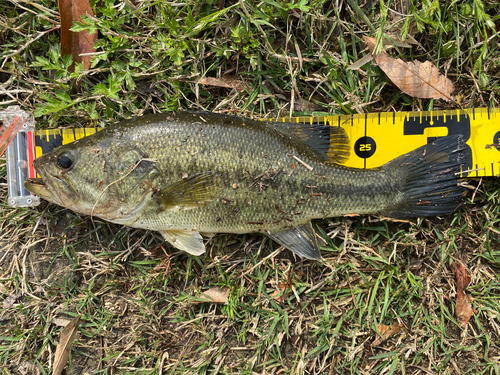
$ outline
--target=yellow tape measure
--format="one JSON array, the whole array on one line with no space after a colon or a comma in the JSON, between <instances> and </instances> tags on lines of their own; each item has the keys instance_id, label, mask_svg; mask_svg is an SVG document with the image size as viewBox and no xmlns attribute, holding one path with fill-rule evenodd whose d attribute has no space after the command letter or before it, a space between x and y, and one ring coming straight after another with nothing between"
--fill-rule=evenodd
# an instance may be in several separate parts
<instances>
[{"instance_id":1,"label":"yellow tape measure","mask_svg":"<svg viewBox=\"0 0 500 375\"><path fill-rule=\"evenodd\" d=\"M65 129L56 129L36 130L35 135L35 154L36 158L46 153L59 146L67 144L95 133L101 129L95 128L69 128Z\"/></svg>"},{"instance_id":2,"label":"yellow tape measure","mask_svg":"<svg viewBox=\"0 0 500 375\"><path fill-rule=\"evenodd\" d=\"M350 167L361 168L374 168L382 165L400 155L404 154L432 141L436 138L456 134L462 134L469 149L469 156L463 169L463 177L500 176L500 110L482 108L478 109L419 112L376 113L318 117L305 117L281 118L276 121L317 124L324 124L332 126L340 126L345 129L349 137L351 150L350 156L345 165ZM81 128L79 129L62 129L38 130L35 134L36 157L41 155L60 145L69 143L94 133L98 130L94 128Z\"/></svg>"},{"instance_id":3,"label":"yellow tape measure","mask_svg":"<svg viewBox=\"0 0 500 375\"><path fill-rule=\"evenodd\" d=\"M469 149L469 155L464 167L463 177L500 176L500 109L495 109L480 108L478 109L419 112L376 113L319 117L297 117L292 119L284 118L279 120L284 122L291 121L299 123L322 124L327 124L331 126L340 126L345 129L349 137L351 150L350 156L345 165L350 167L361 168L373 168L378 167L395 158L430 142L439 137L457 134L462 134Z\"/></svg>"}]
</instances>

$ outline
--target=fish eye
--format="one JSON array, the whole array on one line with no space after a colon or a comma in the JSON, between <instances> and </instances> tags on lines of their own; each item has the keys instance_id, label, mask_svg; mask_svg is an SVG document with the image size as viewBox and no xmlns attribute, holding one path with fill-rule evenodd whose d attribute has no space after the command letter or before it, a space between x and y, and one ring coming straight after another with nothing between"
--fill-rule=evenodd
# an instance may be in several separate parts
<instances>
[{"instance_id":1,"label":"fish eye","mask_svg":"<svg viewBox=\"0 0 500 375\"><path fill-rule=\"evenodd\" d=\"M66 170L70 169L73 165L74 161L74 159L73 155L67 152L60 154L57 159L57 166L61 169Z\"/></svg>"}]
</instances>

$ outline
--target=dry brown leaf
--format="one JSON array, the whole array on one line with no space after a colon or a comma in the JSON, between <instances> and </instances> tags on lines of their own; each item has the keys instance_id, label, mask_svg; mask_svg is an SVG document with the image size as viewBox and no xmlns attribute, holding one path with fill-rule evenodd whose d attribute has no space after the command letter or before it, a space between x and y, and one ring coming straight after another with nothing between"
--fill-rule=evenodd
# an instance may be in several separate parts
<instances>
[{"instance_id":1,"label":"dry brown leaf","mask_svg":"<svg viewBox=\"0 0 500 375\"><path fill-rule=\"evenodd\" d=\"M15 370L17 375L38 375L40 374L40 370L37 364L36 366L32 361L25 360L20 363Z\"/></svg>"},{"instance_id":2,"label":"dry brown leaf","mask_svg":"<svg viewBox=\"0 0 500 375\"><path fill-rule=\"evenodd\" d=\"M472 301L470 296L467 296L463 291L457 295L456 306L456 313L457 319L462 327L465 328L473 314L476 312L472 306Z\"/></svg>"},{"instance_id":3,"label":"dry brown leaf","mask_svg":"<svg viewBox=\"0 0 500 375\"><path fill-rule=\"evenodd\" d=\"M197 83L200 84L209 85L213 86L229 88L239 90L243 90L249 87L245 83L237 78L237 76L229 75L225 75L220 78L210 77L203 77L199 79Z\"/></svg>"},{"instance_id":4,"label":"dry brown leaf","mask_svg":"<svg viewBox=\"0 0 500 375\"><path fill-rule=\"evenodd\" d=\"M22 295L20 294L13 294L15 295L10 295L5 298L2 303L3 310L4 309L8 309L12 307L15 303L17 299Z\"/></svg>"},{"instance_id":5,"label":"dry brown leaf","mask_svg":"<svg viewBox=\"0 0 500 375\"><path fill-rule=\"evenodd\" d=\"M465 294L464 290L469 284L471 279L467 268L463 262L461 261L453 265L455 268L455 273L457 284L456 314L457 319L463 328L465 328L473 314L476 312L472 306L472 301L470 297Z\"/></svg>"},{"instance_id":6,"label":"dry brown leaf","mask_svg":"<svg viewBox=\"0 0 500 375\"><path fill-rule=\"evenodd\" d=\"M276 290L270 295L273 299L281 303L283 303L285 299L289 296L294 292L292 280L294 275L300 280L304 273L300 271L296 271L291 268L288 272L288 277L286 282L278 282Z\"/></svg>"},{"instance_id":7,"label":"dry brown leaf","mask_svg":"<svg viewBox=\"0 0 500 375\"><path fill-rule=\"evenodd\" d=\"M408 35L406 40L402 40L399 32L396 32L392 33L390 32L385 35L387 36L383 38L382 42L385 48L388 49L395 47L395 46L401 48L412 48L412 44L415 44L420 45L413 37L409 36Z\"/></svg>"},{"instance_id":8,"label":"dry brown leaf","mask_svg":"<svg viewBox=\"0 0 500 375\"><path fill-rule=\"evenodd\" d=\"M275 300L281 303L282 302L291 294L291 290L287 287L289 287L289 283L287 282L279 282L276 289L270 296L271 297Z\"/></svg>"},{"instance_id":9,"label":"dry brown leaf","mask_svg":"<svg viewBox=\"0 0 500 375\"><path fill-rule=\"evenodd\" d=\"M396 46L402 48L412 48L412 44L419 43L412 38L405 41L401 40L397 34L391 36L391 41L387 38L383 38L382 43L385 48L388 49L394 48ZM373 56L371 54L367 54L355 62L351 63L347 68L349 70L357 70L367 63L373 60Z\"/></svg>"},{"instance_id":10,"label":"dry brown leaf","mask_svg":"<svg viewBox=\"0 0 500 375\"><path fill-rule=\"evenodd\" d=\"M349 70L357 70L367 63L373 60L373 56L370 54L368 54L366 55L354 62L350 64L347 68Z\"/></svg>"},{"instance_id":11,"label":"dry brown leaf","mask_svg":"<svg viewBox=\"0 0 500 375\"><path fill-rule=\"evenodd\" d=\"M293 111L303 112L312 111L318 110L320 107L314 103L308 100L303 99L299 97L298 97L294 99L294 104ZM287 102L289 102L284 105L283 109L289 110L291 106L291 102L292 98L290 95L285 95L277 93L275 96L276 98L281 99ZM317 97L314 98L317 99Z\"/></svg>"},{"instance_id":12,"label":"dry brown leaf","mask_svg":"<svg viewBox=\"0 0 500 375\"><path fill-rule=\"evenodd\" d=\"M53 320L52 318L52 323L57 326L66 327L71 321L67 319L58 318L54 318Z\"/></svg>"},{"instance_id":13,"label":"dry brown leaf","mask_svg":"<svg viewBox=\"0 0 500 375\"><path fill-rule=\"evenodd\" d=\"M71 345L74 339L80 322L81 316L77 316L67 324L65 328L61 331L60 336L59 342L57 346L54 358L53 368L52 375L60 375L67 363L71 349Z\"/></svg>"},{"instance_id":14,"label":"dry brown leaf","mask_svg":"<svg viewBox=\"0 0 500 375\"><path fill-rule=\"evenodd\" d=\"M457 291L464 291L466 287L470 284L471 279L467 268L463 262L459 260L459 262L454 264L455 268L455 274L457 282Z\"/></svg>"},{"instance_id":15,"label":"dry brown leaf","mask_svg":"<svg viewBox=\"0 0 500 375\"><path fill-rule=\"evenodd\" d=\"M199 297L200 301L198 302L206 302L226 304L228 303L228 299L230 291L229 288L225 287L221 288L217 287L214 287L202 293Z\"/></svg>"},{"instance_id":16,"label":"dry brown leaf","mask_svg":"<svg viewBox=\"0 0 500 375\"><path fill-rule=\"evenodd\" d=\"M382 69L395 85L405 93L413 97L422 98L426 98L443 99L449 101L455 100L452 93L455 89L453 82L440 73L438 68L429 61L423 63L419 62L405 62L400 59L395 59L390 56L384 51L380 52L377 56L373 54L376 42L375 38L364 37L372 55L378 66Z\"/></svg>"},{"instance_id":17,"label":"dry brown leaf","mask_svg":"<svg viewBox=\"0 0 500 375\"><path fill-rule=\"evenodd\" d=\"M404 325L397 323L394 324L389 326L383 324L379 324L377 327L378 331L380 332L381 336L376 338L372 344L372 346L377 346L400 331L404 328Z\"/></svg>"},{"instance_id":18,"label":"dry brown leaf","mask_svg":"<svg viewBox=\"0 0 500 375\"><path fill-rule=\"evenodd\" d=\"M94 44L97 39L97 33L90 34L86 31L77 32L69 31L75 21L82 22L81 16L84 15L94 16L94 14L88 0L58 0L61 28L61 55L64 56L70 54L73 56L73 63L80 63L83 61L85 71L90 68L91 60L91 56L82 56L80 55L95 52ZM74 69L73 65L70 69Z\"/></svg>"}]
</instances>

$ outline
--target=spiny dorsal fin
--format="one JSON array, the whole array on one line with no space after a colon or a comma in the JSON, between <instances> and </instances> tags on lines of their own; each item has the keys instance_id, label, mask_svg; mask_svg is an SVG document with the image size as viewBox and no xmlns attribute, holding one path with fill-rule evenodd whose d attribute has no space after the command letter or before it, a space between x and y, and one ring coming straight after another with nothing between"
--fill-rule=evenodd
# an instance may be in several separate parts
<instances>
[{"instance_id":1,"label":"spiny dorsal fin","mask_svg":"<svg viewBox=\"0 0 500 375\"><path fill-rule=\"evenodd\" d=\"M174 210L179 211L185 209L193 209L211 203L217 196L220 189L220 176L213 172L202 172L178 181L167 187L154 195L155 199L158 199L163 210Z\"/></svg>"},{"instance_id":2,"label":"spiny dorsal fin","mask_svg":"<svg viewBox=\"0 0 500 375\"><path fill-rule=\"evenodd\" d=\"M333 126L318 124L294 123L272 123L279 128L281 132L290 136L296 138L309 146L323 158L327 162L340 164L345 163L349 156L350 150L349 143L349 139L344 129L338 126Z\"/></svg>"}]
</instances>

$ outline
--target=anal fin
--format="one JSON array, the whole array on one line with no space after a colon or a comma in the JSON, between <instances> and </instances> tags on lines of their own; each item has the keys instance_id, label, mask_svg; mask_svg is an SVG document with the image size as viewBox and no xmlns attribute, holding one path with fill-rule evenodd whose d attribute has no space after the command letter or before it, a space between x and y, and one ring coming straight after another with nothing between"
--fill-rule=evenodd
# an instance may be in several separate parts
<instances>
[{"instance_id":1,"label":"anal fin","mask_svg":"<svg viewBox=\"0 0 500 375\"><path fill-rule=\"evenodd\" d=\"M168 241L171 245L180 250L190 253L190 254L198 256L205 253L205 246L202 237L199 232L195 231L179 230L166 230L160 232L166 241Z\"/></svg>"},{"instance_id":2,"label":"anal fin","mask_svg":"<svg viewBox=\"0 0 500 375\"><path fill-rule=\"evenodd\" d=\"M316 260L320 260L322 259L314 230L311 223L309 223L290 230L273 234L267 233L268 237L293 252L308 259Z\"/></svg>"}]
</instances>

